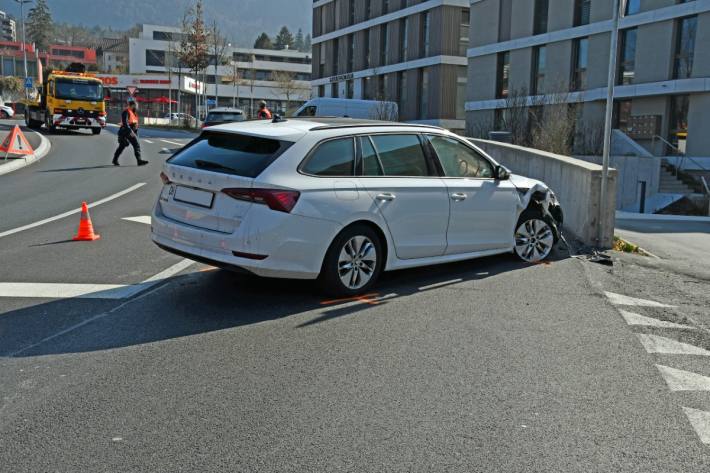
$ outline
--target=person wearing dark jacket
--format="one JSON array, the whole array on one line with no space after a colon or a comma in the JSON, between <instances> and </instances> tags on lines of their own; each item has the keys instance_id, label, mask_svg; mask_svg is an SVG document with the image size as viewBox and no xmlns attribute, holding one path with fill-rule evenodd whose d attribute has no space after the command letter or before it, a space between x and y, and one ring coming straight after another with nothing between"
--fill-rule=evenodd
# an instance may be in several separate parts
<instances>
[{"instance_id":1,"label":"person wearing dark jacket","mask_svg":"<svg viewBox=\"0 0 710 473\"><path fill-rule=\"evenodd\" d=\"M138 123L139 121L136 109L136 102L133 97L129 97L126 109L122 112L121 119L121 125L118 134L118 141L119 145L116 151L112 162L114 166L119 166L118 158L125 149L130 145L133 147L138 166L148 165L148 161L141 159L141 150L137 135L138 135Z\"/></svg>"}]
</instances>

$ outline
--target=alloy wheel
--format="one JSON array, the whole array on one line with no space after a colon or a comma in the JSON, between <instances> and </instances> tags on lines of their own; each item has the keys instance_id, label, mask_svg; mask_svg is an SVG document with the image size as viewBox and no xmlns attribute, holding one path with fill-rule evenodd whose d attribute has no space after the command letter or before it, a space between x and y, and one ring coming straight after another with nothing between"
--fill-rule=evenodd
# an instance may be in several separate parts
<instances>
[{"instance_id":1,"label":"alloy wheel","mask_svg":"<svg viewBox=\"0 0 710 473\"><path fill-rule=\"evenodd\" d=\"M554 237L552 229L548 223L540 219L530 219L521 223L517 229L515 235L515 250L517 255L526 262L536 262L545 259L550 253L554 244Z\"/></svg>"},{"instance_id":2,"label":"alloy wheel","mask_svg":"<svg viewBox=\"0 0 710 473\"><path fill-rule=\"evenodd\" d=\"M377 266L377 252L374 243L366 236L358 235L349 239L342 248L338 260L338 274L343 285L351 290L356 290L365 286L372 278Z\"/></svg>"}]
</instances>

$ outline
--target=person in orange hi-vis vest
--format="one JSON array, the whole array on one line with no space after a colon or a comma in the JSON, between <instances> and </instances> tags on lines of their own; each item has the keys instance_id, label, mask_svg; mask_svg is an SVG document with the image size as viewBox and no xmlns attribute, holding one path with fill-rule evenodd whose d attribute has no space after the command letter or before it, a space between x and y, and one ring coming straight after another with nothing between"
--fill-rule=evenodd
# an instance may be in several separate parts
<instances>
[{"instance_id":1,"label":"person in orange hi-vis vest","mask_svg":"<svg viewBox=\"0 0 710 473\"><path fill-rule=\"evenodd\" d=\"M127 103L126 109L122 112L121 125L118 134L118 141L119 145L116 151L112 162L114 166L119 166L118 160L122 152L130 145L133 147L138 166L148 165L148 161L141 159L141 151L140 144L138 140L138 125L139 121L137 111L137 105L134 97L129 97Z\"/></svg>"},{"instance_id":2,"label":"person in orange hi-vis vest","mask_svg":"<svg viewBox=\"0 0 710 473\"><path fill-rule=\"evenodd\" d=\"M260 119L272 119L272 115L270 110L267 107L267 106L266 102L262 100L259 104L259 109L257 113L257 118Z\"/></svg>"}]
</instances>

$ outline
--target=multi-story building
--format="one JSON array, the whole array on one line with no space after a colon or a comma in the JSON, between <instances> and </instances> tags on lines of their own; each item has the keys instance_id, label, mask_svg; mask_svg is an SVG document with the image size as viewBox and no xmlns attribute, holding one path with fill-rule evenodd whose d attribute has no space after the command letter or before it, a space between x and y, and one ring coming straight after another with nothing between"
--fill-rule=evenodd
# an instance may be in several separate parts
<instances>
[{"instance_id":1,"label":"multi-story building","mask_svg":"<svg viewBox=\"0 0 710 473\"><path fill-rule=\"evenodd\" d=\"M487 123L498 128L507 107L514 103L541 104L547 96L576 106L578 130L598 130L603 124L607 86L614 0L471 0L472 38L468 52L469 66L468 100L466 104L467 132L473 133ZM621 19L616 77L614 125L656 155L673 154L682 151L694 156L710 156L710 0L627 0L624 15Z\"/></svg>"},{"instance_id":2,"label":"multi-story building","mask_svg":"<svg viewBox=\"0 0 710 473\"><path fill-rule=\"evenodd\" d=\"M14 18L3 11L0 11L0 41L4 41L13 42L17 41L17 31L16 22Z\"/></svg>"},{"instance_id":3,"label":"multi-story building","mask_svg":"<svg viewBox=\"0 0 710 473\"><path fill-rule=\"evenodd\" d=\"M469 45L469 0L313 0L313 95L320 97L336 97L393 101L398 103L400 120L439 125L453 130L463 130L465 121L464 103L466 94L467 68L466 52Z\"/></svg>"},{"instance_id":4,"label":"multi-story building","mask_svg":"<svg viewBox=\"0 0 710 473\"><path fill-rule=\"evenodd\" d=\"M240 107L249 110L254 108L256 102L264 99L272 110L284 112L288 109L292 110L310 98L311 54L291 50L270 50L239 48L229 45L225 46L215 72L216 57L211 54L210 63L204 75L198 79L206 84L206 96L211 97L218 96L218 103L213 105L230 106L236 102ZM143 25L139 38L129 38L129 70L131 74L164 73L170 71L174 73L191 74L188 69L181 66L178 55L182 34L180 28L152 25Z\"/></svg>"},{"instance_id":5,"label":"multi-story building","mask_svg":"<svg viewBox=\"0 0 710 473\"><path fill-rule=\"evenodd\" d=\"M0 75L5 76L15 76L24 77L24 57L26 52L28 72L29 76L37 78L38 68L38 54L33 44L17 42L0 41Z\"/></svg>"},{"instance_id":6,"label":"multi-story building","mask_svg":"<svg viewBox=\"0 0 710 473\"><path fill-rule=\"evenodd\" d=\"M44 65L50 69L62 69L72 63L79 63L85 65L88 70L96 70L97 60L96 50L91 48L77 46L59 45L50 45L49 50L45 53L40 53L40 57L44 60Z\"/></svg>"},{"instance_id":7,"label":"multi-story building","mask_svg":"<svg viewBox=\"0 0 710 473\"><path fill-rule=\"evenodd\" d=\"M96 47L99 64L99 68L102 72L109 73L123 73L128 72L129 54L128 37L122 38L103 38Z\"/></svg>"}]
</instances>

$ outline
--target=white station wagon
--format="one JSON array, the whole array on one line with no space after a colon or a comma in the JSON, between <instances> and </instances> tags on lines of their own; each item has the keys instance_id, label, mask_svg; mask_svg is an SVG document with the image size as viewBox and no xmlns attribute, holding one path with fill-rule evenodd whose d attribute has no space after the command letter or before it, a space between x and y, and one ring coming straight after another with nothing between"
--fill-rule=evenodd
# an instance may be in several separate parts
<instances>
[{"instance_id":1,"label":"white station wagon","mask_svg":"<svg viewBox=\"0 0 710 473\"><path fill-rule=\"evenodd\" d=\"M436 127L364 120L321 118L278 118L272 121L251 121L206 128L201 135L168 160L161 175L164 185L152 217L152 240L163 249L190 259L233 270L244 270L260 276L319 280L329 294L353 295L365 292L375 284L381 272L513 252L525 261L534 262L548 257L558 237L563 214L553 192L540 182L514 175L466 139Z\"/></svg>"}]
</instances>

